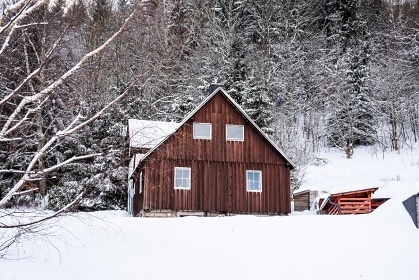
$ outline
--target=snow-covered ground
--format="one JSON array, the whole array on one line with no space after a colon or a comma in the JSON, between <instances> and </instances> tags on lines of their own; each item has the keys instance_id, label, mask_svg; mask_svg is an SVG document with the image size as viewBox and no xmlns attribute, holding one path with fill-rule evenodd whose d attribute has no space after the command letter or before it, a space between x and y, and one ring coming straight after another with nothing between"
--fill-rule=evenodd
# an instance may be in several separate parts
<instances>
[{"instance_id":1,"label":"snow-covered ground","mask_svg":"<svg viewBox=\"0 0 419 280\"><path fill-rule=\"evenodd\" d=\"M405 279L419 279L417 267L419 259L419 232L401 202L411 195L419 192L419 156L417 152L407 152L382 155L374 155L365 147L355 151L354 158L348 160L339 153L331 151L320 156L328 160L326 165L307 168L303 188L316 187L323 190L339 187L372 185L388 189L393 198L371 214L352 216L291 215L284 217L266 217L244 216L209 218L186 217L161 219L128 217L124 212L98 212L91 214L82 213L60 218L49 222L47 232L35 239L25 241L18 246L18 251L9 251L9 260L0 260L0 280L99 279L103 280L126 279L317 279L378 279L382 280Z\"/></svg>"}]
</instances>

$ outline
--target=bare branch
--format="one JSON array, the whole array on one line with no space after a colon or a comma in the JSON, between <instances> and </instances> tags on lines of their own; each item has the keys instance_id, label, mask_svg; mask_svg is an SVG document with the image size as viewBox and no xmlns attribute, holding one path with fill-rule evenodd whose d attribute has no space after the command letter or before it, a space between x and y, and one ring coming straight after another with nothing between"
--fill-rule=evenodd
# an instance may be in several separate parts
<instances>
[{"instance_id":1,"label":"bare branch","mask_svg":"<svg viewBox=\"0 0 419 280\"><path fill-rule=\"evenodd\" d=\"M0 105L2 105L6 102L22 89L22 87L28 83L34 77L41 71L45 64L46 63L42 63L38 68L34 70L30 73L28 73L28 75L11 93L6 96L1 100L0 101ZM45 55L47 61L50 56L51 56L53 52L57 47L60 43L69 29L69 24L64 31L60 36L53 44L51 48L47 51L46 56Z\"/></svg>"},{"instance_id":2,"label":"bare branch","mask_svg":"<svg viewBox=\"0 0 419 280\"><path fill-rule=\"evenodd\" d=\"M9 138L5 137L6 138L0 138L0 142L4 142L17 141L22 140L22 138L18 137L13 138Z\"/></svg>"},{"instance_id":3,"label":"bare branch","mask_svg":"<svg viewBox=\"0 0 419 280\"><path fill-rule=\"evenodd\" d=\"M3 136L4 135L6 135L10 133L16 129L20 127L21 124L27 120L28 120L30 114L34 113L35 112L40 109L41 105L47 101L48 97L44 99L37 107L33 109L29 109L26 113L25 115L21 120L8 130L3 133L2 131ZM0 140L4 140L1 138L0 138ZM0 136L1 137L1 133Z\"/></svg>"},{"instance_id":4,"label":"bare branch","mask_svg":"<svg viewBox=\"0 0 419 280\"><path fill-rule=\"evenodd\" d=\"M16 87L10 94L5 97L0 101L0 105L4 104L6 102L18 92L19 92L22 87L36 75L38 74L41 69L41 66L30 73L21 84Z\"/></svg>"},{"instance_id":5,"label":"bare branch","mask_svg":"<svg viewBox=\"0 0 419 280\"><path fill-rule=\"evenodd\" d=\"M34 188L32 189L27 190L19 192L18 192L14 194L15 196L24 194L36 191L37 189L38 191L38 188Z\"/></svg>"},{"instance_id":6,"label":"bare branch","mask_svg":"<svg viewBox=\"0 0 419 280\"><path fill-rule=\"evenodd\" d=\"M38 174L43 174L48 173L57 169L58 169L63 166L74 161L90 158L102 155L102 153L94 153L96 154L92 154L80 156L75 156L51 167L45 169L41 172L37 173Z\"/></svg>"},{"instance_id":7,"label":"bare branch","mask_svg":"<svg viewBox=\"0 0 419 280\"><path fill-rule=\"evenodd\" d=\"M98 118L106 111L116 103L118 102L127 95L132 86L136 84L139 80L143 78L143 76L141 76L135 80L129 85L125 91L112 101L109 103L103 108L93 116L87 120L81 123L73 128L69 127L57 133L56 135L60 137L73 133L80 129L89 124ZM147 79L143 84L141 88L143 88L147 82L151 79L151 76L147 78Z\"/></svg>"},{"instance_id":8,"label":"bare branch","mask_svg":"<svg viewBox=\"0 0 419 280\"><path fill-rule=\"evenodd\" d=\"M19 4L22 4L23 6L18 5L14 8L19 9L17 8L21 7L17 15L12 18L4 27L0 27L0 35L4 32L9 32L5 39L1 48L0 49L0 55L4 52L9 45L9 42L12 36L16 30L17 28L18 23L20 22L33 12L39 8L44 4L47 3L47 0L35 0L35 4L31 5L33 1L29 0L30 1L25 1L24 0L25 4L24 6L22 2L24 1L19 2Z\"/></svg>"},{"instance_id":9,"label":"bare branch","mask_svg":"<svg viewBox=\"0 0 419 280\"><path fill-rule=\"evenodd\" d=\"M45 22L40 22L42 23L34 23L22 25L16 25L15 27L16 29L20 29L34 26L42 25L46 25L49 23Z\"/></svg>"},{"instance_id":10,"label":"bare branch","mask_svg":"<svg viewBox=\"0 0 419 280\"><path fill-rule=\"evenodd\" d=\"M45 174L53 171L60 168L65 165L75 161L94 157L102 155L102 153L93 153L95 154L91 154L79 156L73 156L73 157L55 165L38 172L29 172L20 170L10 169L6 169L0 170L0 173L15 173L28 174L32 175L30 180L33 180L33 176Z\"/></svg>"},{"instance_id":11,"label":"bare branch","mask_svg":"<svg viewBox=\"0 0 419 280\"><path fill-rule=\"evenodd\" d=\"M0 35L6 30L7 30L12 23L17 19L19 14L21 14L22 13L24 9L23 6L28 4L30 3L26 1L28 0L21 0L16 3L12 5L8 6L8 8L4 11L4 15L0 18ZM18 15L15 16L4 26L2 28L1 26L3 23L3 19L9 15L11 13L18 10L19 10Z\"/></svg>"},{"instance_id":12,"label":"bare branch","mask_svg":"<svg viewBox=\"0 0 419 280\"><path fill-rule=\"evenodd\" d=\"M24 174L27 172L25 171L13 169L2 169L1 171L0 169L0 173L19 173Z\"/></svg>"},{"instance_id":13,"label":"bare branch","mask_svg":"<svg viewBox=\"0 0 419 280\"><path fill-rule=\"evenodd\" d=\"M50 215L47 215L46 217L27 223L9 224L9 225L1 223L0 228L10 229L11 228L21 228L31 226L42 223L43 222L58 216L63 213L67 212L72 207L80 201L84 194L84 192L81 192L75 199L59 210Z\"/></svg>"},{"instance_id":14,"label":"bare branch","mask_svg":"<svg viewBox=\"0 0 419 280\"><path fill-rule=\"evenodd\" d=\"M15 120L20 113L27 105L32 103L42 98L46 95L50 93L58 87L65 81L81 68L82 65L86 63L88 59L100 53L107 47L123 32L127 25L132 19L139 9L138 6L125 20L117 32L116 32L105 42L100 46L94 50L85 55L80 61L64 74L50 85L40 92L29 97L24 97L20 103L11 115L3 127L0 133L0 139L4 137L10 126Z\"/></svg>"},{"instance_id":15,"label":"bare branch","mask_svg":"<svg viewBox=\"0 0 419 280\"><path fill-rule=\"evenodd\" d=\"M8 202L15 192L16 192L23 186L25 182L31 180L30 174L35 165L41 156L43 156L52 145L59 139L65 136L73 133L81 129L92 122L98 118L106 111L112 106L127 95L132 86L138 82L144 76L140 76L139 78L135 80L127 87L125 91L108 104L93 116L87 120L74 127L73 126L76 122L78 118L74 121L66 128L61 131L57 132L55 136L51 137L47 143L38 151L34 155L26 170L26 173L22 177L9 191L0 201L0 207L4 206ZM144 87L147 82L151 77L148 77L146 81L143 83L142 87Z\"/></svg>"}]
</instances>

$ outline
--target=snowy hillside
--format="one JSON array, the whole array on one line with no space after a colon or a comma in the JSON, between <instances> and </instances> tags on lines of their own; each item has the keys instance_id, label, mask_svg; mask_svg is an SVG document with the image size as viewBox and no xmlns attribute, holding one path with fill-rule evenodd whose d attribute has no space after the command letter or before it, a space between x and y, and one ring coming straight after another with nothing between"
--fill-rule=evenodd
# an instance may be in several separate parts
<instances>
[{"instance_id":1,"label":"snowy hillside","mask_svg":"<svg viewBox=\"0 0 419 280\"><path fill-rule=\"evenodd\" d=\"M348 160L343 152L336 149L331 149L317 156L314 164L307 167L304 172L302 187L298 190L311 189L319 190L319 192L337 192L360 189L371 188L380 188L373 196L386 198L391 197L398 193L401 188L411 187L417 185L419 181L419 149L406 149L400 153L396 151L392 152L384 153L371 147L360 147L355 150L354 156Z\"/></svg>"},{"instance_id":2,"label":"snowy hillside","mask_svg":"<svg viewBox=\"0 0 419 280\"><path fill-rule=\"evenodd\" d=\"M99 279L103 280L126 279L233 279L370 279L391 280L395 279L418 280L417 262L419 258L419 232L401 202L413 194L419 192L419 157L417 151L398 154L375 154L363 148L355 150L354 159L346 159L337 152L330 151L320 156L327 159L327 164L307 168L303 188L315 186L323 190L339 187L370 184L391 191L393 198L371 214L352 216L291 215L286 217L264 217L244 216L209 218L192 217L159 219L127 217L124 212L97 212L93 214L77 214L48 222L47 231L37 238L20 243L16 251L9 251L9 259L0 261L0 280Z\"/></svg>"}]
</instances>

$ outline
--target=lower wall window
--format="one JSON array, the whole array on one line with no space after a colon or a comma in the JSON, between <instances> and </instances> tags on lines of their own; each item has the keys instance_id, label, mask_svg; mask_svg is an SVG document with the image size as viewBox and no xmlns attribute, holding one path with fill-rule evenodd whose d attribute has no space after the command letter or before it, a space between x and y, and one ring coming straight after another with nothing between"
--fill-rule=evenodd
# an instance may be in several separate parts
<instances>
[{"instance_id":1,"label":"lower wall window","mask_svg":"<svg viewBox=\"0 0 419 280\"><path fill-rule=\"evenodd\" d=\"M246 187L247 191L252 192L261 192L262 190L262 171L256 170L247 170L246 173Z\"/></svg>"},{"instance_id":2,"label":"lower wall window","mask_svg":"<svg viewBox=\"0 0 419 280\"><path fill-rule=\"evenodd\" d=\"M185 167L175 167L175 171L174 186L175 189L184 189L189 190L191 187L191 168Z\"/></svg>"}]
</instances>

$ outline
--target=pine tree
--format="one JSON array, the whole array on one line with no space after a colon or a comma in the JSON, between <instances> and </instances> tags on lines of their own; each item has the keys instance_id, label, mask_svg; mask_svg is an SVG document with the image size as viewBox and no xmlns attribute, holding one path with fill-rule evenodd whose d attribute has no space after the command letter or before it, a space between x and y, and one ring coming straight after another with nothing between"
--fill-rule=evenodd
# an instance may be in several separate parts
<instances>
[{"instance_id":1,"label":"pine tree","mask_svg":"<svg viewBox=\"0 0 419 280\"><path fill-rule=\"evenodd\" d=\"M375 109L371 99L368 84L368 73L359 50L348 50L345 60L344 68L346 72L346 78L343 82L341 92L333 97L335 103L329 104L333 110L331 115L328 120L329 140L332 145L340 147L347 145L355 146L358 145L370 145L376 142L376 129L377 125L375 117Z\"/></svg>"},{"instance_id":2,"label":"pine tree","mask_svg":"<svg viewBox=\"0 0 419 280\"><path fill-rule=\"evenodd\" d=\"M373 103L371 99L369 77L369 65L371 52L370 47L370 35L365 21L359 17L359 2L351 0L343 0L341 1L327 1L325 9L328 16L326 16L327 21L326 30L330 50L333 54L330 61L331 65L330 69L334 69L335 73L335 92L329 96L329 109L331 113L328 118L328 138L331 145L343 148L344 146L369 145L375 143L377 123L374 117L374 110Z\"/></svg>"},{"instance_id":3,"label":"pine tree","mask_svg":"<svg viewBox=\"0 0 419 280\"><path fill-rule=\"evenodd\" d=\"M270 98L268 94L268 89L261 80L260 78L252 76L245 85L245 88L243 94L243 100L242 104L245 111L252 119L262 130L264 132L269 135L272 135L274 130L273 128L274 118L274 105Z\"/></svg>"},{"instance_id":4,"label":"pine tree","mask_svg":"<svg viewBox=\"0 0 419 280\"><path fill-rule=\"evenodd\" d=\"M235 36L232 42L229 57L229 61L227 77L227 82L226 87L229 94L239 104L243 104L243 96L245 89L247 85L248 73L248 68L246 64L245 57L245 53L243 47L243 41L239 36Z\"/></svg>"}]
</instances>

